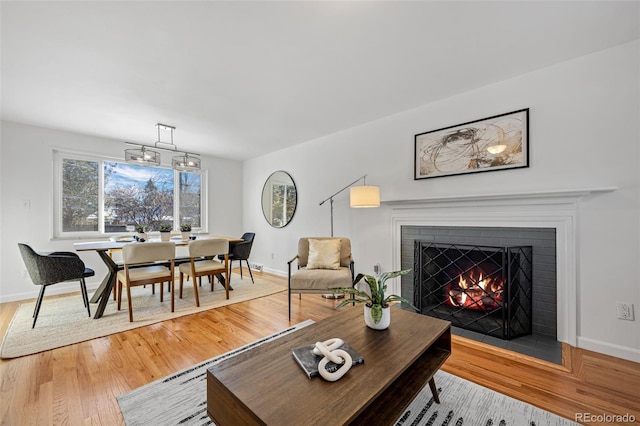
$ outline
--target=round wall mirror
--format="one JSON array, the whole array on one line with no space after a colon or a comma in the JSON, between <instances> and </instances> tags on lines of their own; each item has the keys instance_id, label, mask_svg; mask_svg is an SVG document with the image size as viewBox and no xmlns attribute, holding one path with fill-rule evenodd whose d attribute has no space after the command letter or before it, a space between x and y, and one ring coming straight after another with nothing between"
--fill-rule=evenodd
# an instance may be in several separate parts
<instances>
[{"instance_id":1,"label":"round wall mirror","mask_svg":"<svg viewBox=\"0 0 640 426\"><path fill-rule=\"evenodd\" d=\"M262 208L265 219L272 226L276 228L281 228L287 225L292 219L296 210L297 202L297 190L294 182L292 178L287 172L281 171L276 171L269 176L264 185L262 193Z\"/></svg>"}]
</instances>

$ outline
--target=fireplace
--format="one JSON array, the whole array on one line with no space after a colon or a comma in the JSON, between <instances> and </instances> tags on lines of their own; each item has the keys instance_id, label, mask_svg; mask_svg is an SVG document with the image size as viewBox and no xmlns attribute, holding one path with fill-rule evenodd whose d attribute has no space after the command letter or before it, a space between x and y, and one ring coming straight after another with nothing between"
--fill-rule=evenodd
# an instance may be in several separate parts
<instances>
[{"instance_id":1,"label":"fireplace","mask_svg":"<svg viewBox=\"0 0 640 426\"><path fill-rule=\"evenodd\" d=\"M487 246L447 243L435 243L430 241L414 240L414 304L422 313L452 322L452 325L483 334L503 339L510 339L532 334L532 246Z\"/></svg>"},{"instance_id":2,"label":"fireplace","mask_svg":"<svg viewBox=\"0 0 640 426\"><path fill-rule=\"evenodd\" d=\"M532 340L531 350L522 353L561 364L561 351L554 348L550 358L543 353L550 345L545 344L550 340L577 346L577 237L578 205L581 199L596 194L614 191L616 188L593 188L577 190L559 190L511 193L435 195L418 199L402 198L383 202L390 210L392 247L392 270L414 268L413 252L415 239L496 246L519 245L531 245L533 249L533 335L511 340L505 340L488 336L481 338L479 333L454 327L452 333L500 347L504 347L520 353L521 341ZM413 301L413 272L390 284L389 291ZM539 344L540 339L544 340L544 344Z\"/></svg>"}]
</instances>

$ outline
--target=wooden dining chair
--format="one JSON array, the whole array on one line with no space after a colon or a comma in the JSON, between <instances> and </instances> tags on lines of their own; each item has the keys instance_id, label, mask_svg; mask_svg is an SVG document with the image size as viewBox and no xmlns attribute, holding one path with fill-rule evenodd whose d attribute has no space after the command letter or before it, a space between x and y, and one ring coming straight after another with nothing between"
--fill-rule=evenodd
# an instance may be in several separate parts
<instances>
[{"instance_id":1,"label":"wooden dining chair","mask_svg":"<svg viewBox=\"0 0 640 426\"><path fill-rule=\"evenodd\" d=\"M146 242L144 243L138 243L128 244L123 247L123 253L124 269L117 272L117 284L118 288L117 301L117 309L120 310L122 297L122 287L125 286L127 290L127 297L129 316L129 321L133 322L131 287L141 285L158 283L162 286L164 282L170 282L171 306L171 312L174 312L174 277L175 255L175 243L171 242ZM153 265L138 267L142 264L151 264Z\"/></svg>"},{"instance_id":2,"label":"wooden dining chair","mask_svg":"<svg viewBox=\"0 0 640 426\"><path fill-rule=\"evenodd\" d=\"M211 292L214 288L214 282L213 275L223 274L224 278L226 294L226 299L229 299L229 241L226 239L204 239L198 240L190 241L188 246L190 261L179 265L179 297L182 298L184 276L191 277L193 283L196 306L200 307L198 289L197 278L208 275L211 283ZM220 261L215 258L219 255L222 255L224 260Z\"/></svg>"}]
</instances>

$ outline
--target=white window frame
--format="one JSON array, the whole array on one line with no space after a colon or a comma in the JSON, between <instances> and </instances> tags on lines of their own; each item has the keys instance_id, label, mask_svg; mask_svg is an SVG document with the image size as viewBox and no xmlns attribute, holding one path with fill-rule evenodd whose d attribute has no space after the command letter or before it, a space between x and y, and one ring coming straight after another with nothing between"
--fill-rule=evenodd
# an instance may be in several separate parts
<instances>
[{"instance_id":1,"label":"white window frame","mask_svg":"<svg viewBox=\"0 0 640 426\"><path fill-rule=\"evenodd\" d=\"M104 162L126 163L123 159L105 157L54 149L52 154L53 162L53 192L52 239L75 239L108 237L119 233L105 233L104 216ZM64 159L95 162L99 163L98 224L98 231L84 231L62 232L62 167ZM207 198L208 171L204 169L198 172L188 172L201 175L200 199L201 203L200 208L201 226L192 228L193 233L208 233L208 205ZM180 204L179 171L173 169L174 183L174 204L173 208L174 214L174 230L179 231L180 227L180 217L179 210ZM157 166L161 168L172 169L167 166Z\"/></svg>"}]
</instances>

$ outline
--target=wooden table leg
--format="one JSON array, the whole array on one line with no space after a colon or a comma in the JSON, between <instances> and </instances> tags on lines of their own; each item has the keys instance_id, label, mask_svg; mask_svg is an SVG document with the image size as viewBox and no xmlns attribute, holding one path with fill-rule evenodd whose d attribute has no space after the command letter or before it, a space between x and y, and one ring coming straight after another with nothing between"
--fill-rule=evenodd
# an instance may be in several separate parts
<instances>
[{"instance_id":1,"label":"wooden table leg","mask_svg":"<svg viewBox=\"0 0 640 426\"><path fill-rule=\"evenodd\" d=\"M440 402L438 392L436 387L434 378L432 377L429 381L429 385L435 402L439 404Z\"/></svg>"}]
</instances>

